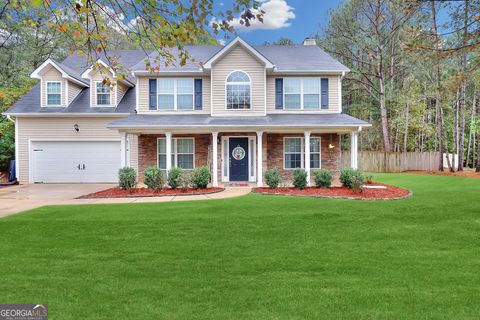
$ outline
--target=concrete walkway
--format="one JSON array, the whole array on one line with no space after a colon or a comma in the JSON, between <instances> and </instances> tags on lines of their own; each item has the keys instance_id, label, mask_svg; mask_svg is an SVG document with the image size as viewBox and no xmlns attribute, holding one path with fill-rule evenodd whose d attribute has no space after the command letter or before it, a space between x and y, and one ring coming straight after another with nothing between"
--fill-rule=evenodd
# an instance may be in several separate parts
<instances>
[{"instance_id":1,"label":"concrete walkway","mask_svg":"<svg viewBox=\"0 0 480 320\"><path fill-rule=\"evenodd\" d=\"M174 196L152 197L122 198L86 199L74 199L80 196L99 191L116 186L109 184L29 184L0 188L0 217L11 215L19 212L36 208L47 205L111 204L118 203L137 203L158 202L181 201L220 199L235 197L248 194L252 188L246 187L228 188L221 192L217 193L201 195L190 195Z\"/></svg>"}]
</instances>

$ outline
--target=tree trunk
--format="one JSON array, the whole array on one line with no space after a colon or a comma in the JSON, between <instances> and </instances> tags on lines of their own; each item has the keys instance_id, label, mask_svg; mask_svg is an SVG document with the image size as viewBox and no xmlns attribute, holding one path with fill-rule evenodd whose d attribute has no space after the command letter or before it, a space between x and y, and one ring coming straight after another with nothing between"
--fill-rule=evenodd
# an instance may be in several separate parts
<instances>
[{"instance_id":1,"label":"tree trunk","mask_svg":"<svg viewBox=\"0 0 480 320\"><path fill-rule=\"evenodd\" d=\"M471 118L469 128L468 140L467 149L466 165L468 168L470 161L471 147L472 139L475 133L472 134L472 128L475 121L476 100L476 93L474 90L472 105ZM475 145L473 145L473 148L475 148Z\"/></svg>"},{"instance_id":2,"label":"tree trunk","mask_svg":"<svg viewBox=\"0 0 480 320\"><path fill-rule=\"evenodd\" d=\"M377 67L377 76L379 81L380 93L380 109L382 129L384 146L384 152L391 152L391 147L389 133L388 118L385 97L385 82L383 74L382 65L382 61L381 59Z\"/></svg>"},{"instance_id":3,"label":"tree trunk","mask_svg":"<svg viewBox=\"0 0 480 320\"><path fill-rule=\"evenodd\" d=\"M405 124L404 135L403 148L403 152L407 152L408 136L409 122L409 118L410 104L409 97L407 97L406 102L406 107Z\"/></svg>"},{"instance_id":4,"label":"tree trunk","mask_svg":"<svg viewBox=\"0 0 480 320\"><path fill-rule=\"evenodd\" d=\"M458 167L458 171L463 171L464 163L464 153L465 131L465 115L466 91L467 81L466 77L467 67L467 52L464 48L462 55L462 63L463 78L461 88L459 106L460 130L459 135L459 146ZM468 41L467 36L468 38L469 8L469 0L465 0L464 19L464 24L463 45L465 46Z\"/></svg>"}]
</instances>

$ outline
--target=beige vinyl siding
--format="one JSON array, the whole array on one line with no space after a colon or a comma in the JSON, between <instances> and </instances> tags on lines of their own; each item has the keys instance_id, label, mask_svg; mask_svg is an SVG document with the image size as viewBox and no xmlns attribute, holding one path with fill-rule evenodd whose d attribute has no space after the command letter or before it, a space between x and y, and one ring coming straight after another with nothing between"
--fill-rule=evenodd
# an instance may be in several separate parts
<instances>
[{"instance_id":1,"label":"beige vinyl siding","mask_svg":"<svg viewBox=\"0 0 480 320\"><path fill-rule=\"evenodd\" d=\"M265 114L265 65L253 56L244 48L240 45L236 45L213 65L211 73L212 81L212 116L232 116L237 115L260 116ZM251 109L243 110L226 110L226 80L229 74L235 70L241 70L247 73L251 79Z\"/></svg>"},{"instance_id":2,"label":"beige vinyl siding","mask_svg":"<svg viewBox=\"0 0 480 320\"><path fill-rule=\"evenodd\" d=\"M197 76L189 76L185 78L202 79L202 110L175 110L169 111L149 110L149 79L152 79L154 77L137 77L137 84L139 87L138 110L137 110L139 114L145 114L149 113L158 114L175 114L179 113L186 114L184 113L201 114L210 114L210 78L205 76L201 77ZM177 76L174 77L170 76L165 76L165 78L180 78Z\"/></svg>"},{"instance_id":3,"label":"beige vinyl siding","mask_svg":"<svg viewBox=\"0 0 480 320\"><path fill-rule=\"evenodd\" d=\"M61 82L61 106L65 107L66 103L66 79L62 78L62 74L56 69L53 66L49 65L42 71L41 76L42 77L41 82L41 106L43 107L47 106L47 82L51 82L53 81L57 82Z\"/></svg>"},{"instance_id":4,"label":"beige vinyl siding","mask_svg":"<svg viewBox=\"0 0 480 320\"><path fill-rule=\"evenodd\" d=\"M128 88L129 87L122 83L117 83L116 89L117 91L117 100L116 105L118 105L121 101L128 89Z\"/></svg>"},{"instance_id":5,"label":"beige vinyl siding","mask_svg":"<svg viewBox=\"0 0 480 320\"><path fill-rule=\"evenodd\" d=\"M77 96L81 91L83 88L83 87L76 84L74 82L66 80L68 81L68 104L70 104Z\"/></svg>"},{"instance_id":6,"label":"beige vinyl siding","mask_svg":"<svg viewBox=\"0 0 480 320\"><path fill-rule=\"evenodd\" d=\"M92 107L102 107L115 106L116 97L117 89L117 84L113 81L111 72L105 68L98 71L93 71L89 74L90 78L90 91L91 99L90 99ZM110 94L110 105L97 105L96 84L98 82L102 82L105 78L109 78L113 83L111 87Z\"/></svg>"},{"instance_id":7,"label":"beige vinyl siding","mask_svg":"<svg viewBox=\"0 0 480 320\"><path fill-rule=\"evenodd\" d=\"M105 140L118 140L122 139L117 130L111 130L106 128L107 124L120 117L91 118L93 117L58 118L36 117L37 118L19 117L15 120L18 127L18 155L19 159L18 163L20 172L19 179L21 183L29 183L29 140L32 139L37 141L60 140L94 141ZM74 129L74 124L78 124L80 131L76 132Z\"/></svg>"},{"instance_id":8,"label":"beige vinyl siding","mask_svg":"<svg viewBox=\"0 0 480 320\"><path fill-rule=\"evenodd\" d=\"M276 76L267 76L267 113L340 113L339 96L339 80L340 76L336 75L320 75L314 77L321 78L328 78L329 80L328 106L329 106L328 110L323 110L319 109L318 111L312 110L279 110L275 109L275 78L286 78L290 76L274 75ZM304 78L313 76L293 76Z\"/></svg>"},{"instance_id":9,"label":"beige vinyl siding","mask_svg":"<svg viewBox=\"0 0 480 320\"><path fill-rule=\"evenodd\" d=\"M128 142L128 146L130 157L130 162L128 165L136 170L138 177L138 137L139 136L130 134L127 136Z\"/></svg>"}]
</instances>

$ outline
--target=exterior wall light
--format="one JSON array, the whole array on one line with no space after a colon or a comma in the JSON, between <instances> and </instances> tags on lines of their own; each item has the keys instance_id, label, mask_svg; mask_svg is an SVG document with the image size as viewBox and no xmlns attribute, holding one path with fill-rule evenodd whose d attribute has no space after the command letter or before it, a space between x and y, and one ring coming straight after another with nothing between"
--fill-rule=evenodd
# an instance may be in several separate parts
<instances>
[{"instance_id":1,"label":"exterior wall light","mask_svg":"<svg viewBox=\"0 0 480 320\"><path fill-rule=\"evenodd\" d=\"M79 132L79 128L78 124L74 124L74 130L77 132Z\"/></svg>"}]
</instances>

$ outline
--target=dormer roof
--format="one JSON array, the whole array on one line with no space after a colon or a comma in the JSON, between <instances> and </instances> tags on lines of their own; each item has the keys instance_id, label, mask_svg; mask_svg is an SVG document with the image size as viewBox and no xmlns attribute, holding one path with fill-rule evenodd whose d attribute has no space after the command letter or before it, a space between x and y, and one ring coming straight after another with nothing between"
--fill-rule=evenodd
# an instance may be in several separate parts
<instances>
[{"instance_id":1,"label":"dormer roof","mask_svg":"<svg viewBox=\"0 0 480 320\"><path fill-rule=\"evenodd\" d=\"M46 68L50 66L54 68L62 74L62 77L67 79L80 85L84 87L89 87L89 82L82 78L80 74L74 70L67 66L52 59L48 59L34 71L31 73L31 77L37 79L41 79L41 72Z\"/></svg>"}]
</instances>

